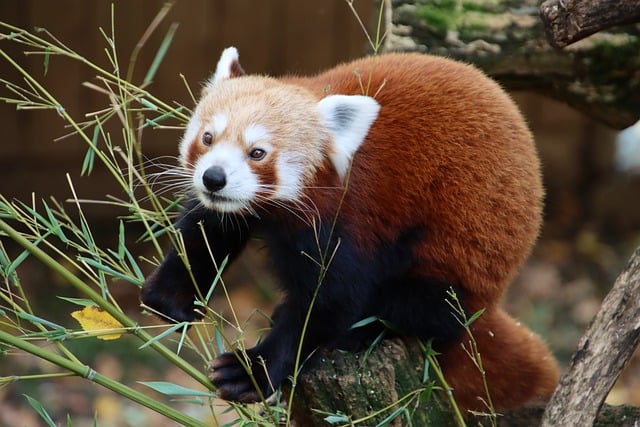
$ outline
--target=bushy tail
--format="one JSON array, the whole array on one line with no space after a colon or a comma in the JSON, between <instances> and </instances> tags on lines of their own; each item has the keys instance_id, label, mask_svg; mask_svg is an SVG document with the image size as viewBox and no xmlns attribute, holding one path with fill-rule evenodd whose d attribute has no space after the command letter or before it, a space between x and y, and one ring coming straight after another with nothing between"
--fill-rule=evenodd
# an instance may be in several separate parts
<instances>
[{"instance_id":1,"label":"bushy tail","mask_svg":"<svg viewBox=\"0 0 640 427\"><path fill-rule=\"evenodd\" d=\"M559 368L553 356L541 338L523 325L516 321L500 308L496 307L486 311L470 326L486 373L486 379L495 411L501 412L541 400L549 400L558 382ZM443 352L440 361L445 378L453 389L454 398L461 409L488 413L487 399L481 374L469 355L457 344ZM468 349L468 337L464 336L463 343Z\"/></svg>"}]
</instances>

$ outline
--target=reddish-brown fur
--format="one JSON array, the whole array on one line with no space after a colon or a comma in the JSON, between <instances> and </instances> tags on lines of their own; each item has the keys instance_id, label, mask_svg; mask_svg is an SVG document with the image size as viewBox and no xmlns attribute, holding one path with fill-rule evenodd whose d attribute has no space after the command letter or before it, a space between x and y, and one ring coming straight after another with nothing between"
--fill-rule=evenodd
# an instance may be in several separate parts
<instances>
[{"instance_id":1,"label":"reddish-brown fur","mask_svg":"<svg viewBox=\"0 0 640 427\"><path fill-rule=\"evenodd\" d=\"M355 155L348 185L353 191L348 191L339 215L348 233L356 237L363 252L373 251L381 242L394 240L399 232L415 225L427 230L427 242L414 249L424 269L433 275L464 288L468 312L487 309L472 327L486 370L492 396L498 410L522 405L536 398L551 396L559 376L556 362L542 341L525 327L519 326L498 306L503 293L530 252L540 226L543 194L537 153L530 133L516 106L498 85L473 67L436 57L412 54L390 54L344 64L311 78L288 77L282 81L306 87L320 99L327 94L369 94L379 102L381 110L366 139ZM467 409L486 409L476 396L485 396L479 373L465 353L455 346L442 355L442 366L460 404ZM311 189L307 191L325 216L335 206L342 193ZM336 185L336 176L320 173L315 186L324 187Z\"/></svg>"},{"instance_id":2,"label":"reddish-brown fur","mask_svg":"<svg viewBox=\"0 0 640 427\"><path fill-rule=\"evenodd\" d=\"M317 287L315 280L308 281L309 270L317 267L300 253L313 244L312 224L336 225L338 236L324 236L326 247L343 238L335 259L319 292L305 343L309 348L302 359L318 347L341 344L341 339L353 339L349 327L371 313L394 317L410 325L408 331L426 339L442 332L440 364L461 408L485 411L483 379L470 357L454 340L460 327L450 314L443 296L449 285L459 291L467 314L486 310L471 326L485 368L490 395L498 412L551 396L558 378L557 364L542 340L499 308L502 295L531 250L540 228L543 193L538 159L532 137L517 107L498 85L475 68L442 58L415 54L392 54L352 61L310 78L290 77L279 79L242 75L235 49L226 51L214 77L208 82L180 150L187 169L216 146L202 143L203 131L212 132L215 115L224 113L230 120L212 139L244 147L243 132L255 123L269 130L269 154L260 162L248 160L249 176L262 184L274 185L276 203L253 197L272 241L271 251L287 297L280 307L272 332L250 351L253 362L266 361L267 370L257 386L264 392L272 391L265 375L271 375L276 387L290 374L305 311L310 305L307 295ZM190 265L198 271L200 286L210 286L212 270L209 254L198 242L201 234L197 224L208 221L208 238L219 256L236 255L250 233L249 221L236 221L237 228L222 229L211 196L217 188L202 190L198 201L212 204L205 209L187 210L180 223L181 231L191 237ZM317 102L331 94L374 96L381 109L355 155L345 182L341 181L344 149L354 140L331 141L338 135L325 121ZM145 284L144 303L179 321L193 319L193 286L180 258L172 251ZM254 402L259 396L233 353L226 353L213 360L212 380L224 398ZM276 161L297 159L302 179ZM282 190L290 197L277 201L277 191ZM205 181L194 173L196 186ZM433 291L413 298L423 289ZM415 308L424 306L424 311L414 314Z\"/></svg>"}]
</instances>

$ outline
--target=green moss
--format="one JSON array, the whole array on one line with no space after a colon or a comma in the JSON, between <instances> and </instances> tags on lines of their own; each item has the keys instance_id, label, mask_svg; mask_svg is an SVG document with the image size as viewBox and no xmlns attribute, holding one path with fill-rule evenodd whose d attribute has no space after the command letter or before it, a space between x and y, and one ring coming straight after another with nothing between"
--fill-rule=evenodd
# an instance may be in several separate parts
<instances>
[{"instance_id":1,"label":"green moss","mask_svg":"<svg viewBox=\"0 0 640 427\"><path fill-rule=\"evenodd\" d=\"M624 70L632 70L636 68L629 65L632 62L640 66L640 38L632 35L624 34L620 34L604 38L594 37L593 43L594 49L592 55L594 60L590 61L591 68L597 72L592 73L594 82L601 81L604 83L611 82L612 77L627 80L634 77L632 73Z\"/></svg>"},{"instance_id":2,"label":"green moss","mask_svg":"<svg viewBox=\"0 0 640 427\"><path fill-rule=\"evenodd\" d=\"M471 31L481 31L485 30L489 27L483 23L484 17L488 14L500 13L500 8L501 0L435 0L419 4L416 14L423 22L428 30L434 33L439 37L444 37L448 30Z\"/></svg>"},{"instance_id":3,"label":"green moss","mask_svg":"<svg viewBox=\"0 0 640 427\"><path fill-rule=\"evenodd\" d=\"M455 0L436 0L426 5L421 6L417 11L417 16L423 20L427 28L441 37L445 36L448 30L455 29L460 13Z\"/></svg>"}]
</instances>

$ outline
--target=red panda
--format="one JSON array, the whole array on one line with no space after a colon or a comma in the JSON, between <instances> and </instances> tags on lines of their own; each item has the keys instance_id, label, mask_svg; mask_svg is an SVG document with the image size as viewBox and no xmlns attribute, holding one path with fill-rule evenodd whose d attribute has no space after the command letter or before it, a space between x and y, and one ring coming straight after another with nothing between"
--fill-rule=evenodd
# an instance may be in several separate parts
<instances>
[{"instance_id":1,"label":"red panda","mask_svg":"<svg viewBox=\"0 0 640 427\"><path fill-rule=\"evenodd\" d=\"M307 311L312 308L302 347L303 361L318 348L360 349L381 332L382 322L355 329L351 325L372 316L389 323L398 334L434 340L444 373L459 405L466 410L484 410L484 387L478 370L460 346L464 330L449 304L447 291L453 288L467 315L486 309L471 327L485 368L490 395L498 412L551 396L558 379L558 365L542 340L499 308L501 297L532 248L540 227L543 194L539 163L532 137L517 107L499 86L474 67L439 57L417 54L386 54L345 63L313 77L272 77L245 75L234 47L224 50L215 72L207 82L180 145L181 166L191 179L191 196L177 225L184 239L190 271L205 295L216 273L213 260L234 259L254 233L262 235L285 298L274 312L271 333L247 352L258 390L233 352L222 354L213 361L211 379L223 399L250 403L268 395L292 373ZM191 321L201 316L194 303L196 288L183 262L174 249L147 279L142 292L142 302L173 321ZM209 244L203 241L201 223Z\"/></svg>"}]
</instances>

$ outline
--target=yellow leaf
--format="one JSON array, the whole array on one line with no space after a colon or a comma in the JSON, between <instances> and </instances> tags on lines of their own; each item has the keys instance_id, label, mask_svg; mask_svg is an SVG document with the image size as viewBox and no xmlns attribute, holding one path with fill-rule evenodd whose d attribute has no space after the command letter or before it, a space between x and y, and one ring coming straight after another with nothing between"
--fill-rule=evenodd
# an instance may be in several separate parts
<instances>
[{"instance_id":1,"label":"yellow leaf","mask_svg":"<svg viewBox=\"0 0 640 427\"><path fill-rule=\"evenodd\" d=\"M83 330L91 332L106 330L120 329L124 326L108 313L96 306L86 306L83 310L71 312L71 316L79 322ZM96 335L98 339L107 340L119 339L123 333L113 333L109 334Z\"/></svg>"}]
</instances>

